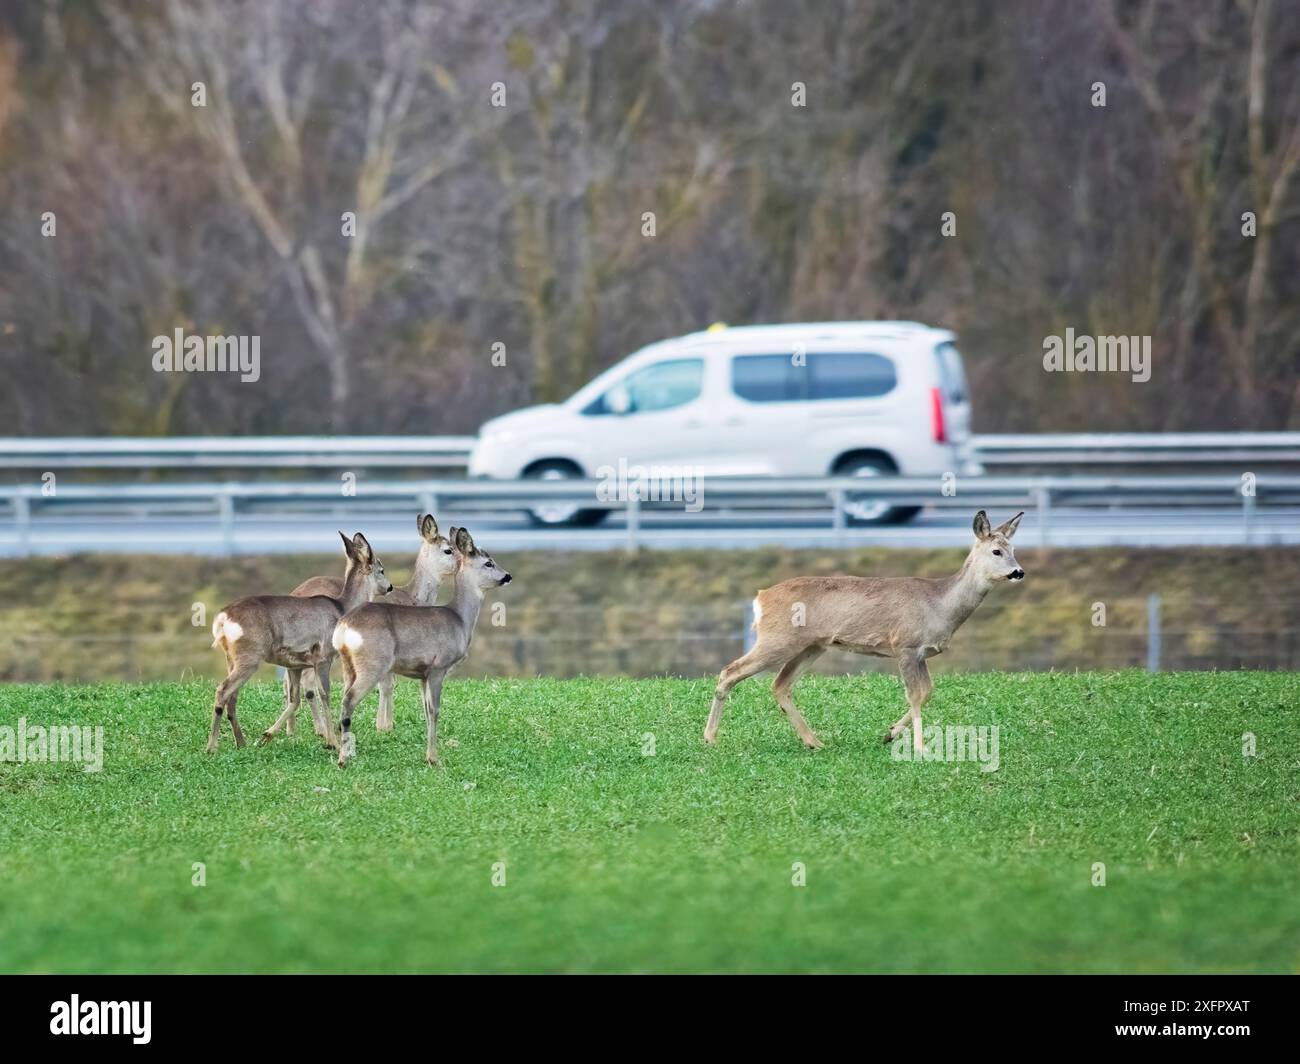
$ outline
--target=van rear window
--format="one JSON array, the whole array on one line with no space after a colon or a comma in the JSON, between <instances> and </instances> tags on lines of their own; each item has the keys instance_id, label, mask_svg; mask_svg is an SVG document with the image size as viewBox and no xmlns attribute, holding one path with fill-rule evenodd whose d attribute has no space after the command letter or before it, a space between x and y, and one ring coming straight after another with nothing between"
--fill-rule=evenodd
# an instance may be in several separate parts
<instances>
[{"instance_id":1,"label":"van rear window","mask_svg":"<svg viewBox=\"0 0 1300 1064\"><path fill-rule=\"evenodd\" d=\"M791 354L737 355L732 360L732 389L738 397L753 402L806 401L878 397L887 394L897 386L896 367L888 357L871 353L812 353L805 356L801 366Z\"/></svg>"}]
</instances>

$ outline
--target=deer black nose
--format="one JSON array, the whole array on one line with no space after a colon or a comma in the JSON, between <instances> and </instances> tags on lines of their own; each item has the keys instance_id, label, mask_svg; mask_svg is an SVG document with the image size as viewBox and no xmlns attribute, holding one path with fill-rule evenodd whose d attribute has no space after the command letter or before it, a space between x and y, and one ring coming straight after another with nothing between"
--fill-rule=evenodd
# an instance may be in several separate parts
<instances>
[{"instance_id":1,"label":"deer black nose","mask_svg":"<svg viewBox=\"0 0 1300 1064\"><path fill-rule=\"evenodd\" d=\"M1025 574L1023 569L1017 568L1011 572L1009 578L1012 580L1020 580L1024 578Z\"/></svg>"},{"instance_id":2,"label":"deer black nose","mask_svg":"<svg viewBox=\"0 0 1300 1064\"><path fill-rule=\"evenodd\" d=\"M507 584L511 582L512 578L510 574L506 573L501 580L501 584Z\"/></svg>"}]
</instances>

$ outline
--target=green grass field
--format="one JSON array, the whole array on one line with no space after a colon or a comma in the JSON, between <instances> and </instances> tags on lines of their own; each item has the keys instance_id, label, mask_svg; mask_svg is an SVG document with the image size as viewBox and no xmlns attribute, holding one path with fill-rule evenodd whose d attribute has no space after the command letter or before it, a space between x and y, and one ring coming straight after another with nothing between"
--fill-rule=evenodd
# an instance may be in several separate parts
<instances>
[{"instance_id":1,"label":"green grass field","mask_svg":"<svg viewBox=\"0 0 1300 1064\"><path fill-rule=\"evenodd\" d=\"M805 751L771 700L766 679L736 688L715 749L700 742L713 680L453 680L443 696L441 768L423 765L423 720L414 683L399 681L396 732L375 733L373 695L358 716L358 759L340 772L300 716L298 737L236 752L227 727L218 756L204 755L212 684L0 687L0 723L104 725L104 771L86 774L77 764L0 763L0 970L26 972L592 971L1183 972L1295 971L1300 964L1300 719L1300 675L1276 673L977 674L940 677L926 724L999 725L1000 765L895 762L879 738L904 709L899 681L886 675L805 678L795 696L827 748ZM280 688L265 681L244 689L239 718L252 737L274 718ZM206 886L192 886L194 862L205 864ZM1256 756L1243 756L1243 733L1255 736ZM796 861L806 868L806 886L792 885ZM1096 862L1105 863L1105 886L1093 886Z\"/></svg>"}]
</instances>

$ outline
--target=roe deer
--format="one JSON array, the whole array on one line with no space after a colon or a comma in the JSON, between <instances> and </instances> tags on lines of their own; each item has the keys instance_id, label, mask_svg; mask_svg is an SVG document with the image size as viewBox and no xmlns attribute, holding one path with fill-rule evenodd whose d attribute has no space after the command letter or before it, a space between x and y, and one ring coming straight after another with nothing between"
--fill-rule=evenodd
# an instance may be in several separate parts
<instances>
[{"instance_id":1,"label":"roe deer","mask_svg":"<svg viewBox=\"0 0 1300 1064\"><path fill-rule=\"evenodd\" d=\"M218 613L213 623L214 646L224 649L229 673L217 688L207 752L216 753L222 709L228 714L238 748L246 744L235 713L239 691L263 661L298 671L308 666L315 669L320 689L326 740L331 747L336 744L330 717L329 696L329 669L334 653L329 639L339 617L368 599L373 591L392 589L381 564L360 532L351 541L340 532L348 562L340 597L249 596L235 601ZM294 701L262 738L265 743L297 708L296 685Z\"/></svg>"},{"instance_id":2,"label":"roe deer","mask_svg":"<svg viewBox=\"0 0 1300 1064\"><path fill-rule=\"evenodd\" d=\"M435 604L440 583L455 571L456 563L454 552L448 540L440 534L433 514L419 514L417 518L417 528L422 540L409 581L380 596L377 600L396 604L430 606ZM308 683L314 682L314 670L306 669L301 674L293 670L287 671L285 677L285 706L298 701L294 686L301 681L313 718L317 736L325 736L324 724L315 706L314 692ZM337 598L342 594L343 579L335 577L318 576L307 579L289 594L298 597L322 595ZM390 672L379 682L380 697L375 729L390 732L393 727L393 695L394 677ZM295 721L292 713L286 722L285 735L293 735Z\"/></svg>"},{"instance_id":3,"label":"roe deer","mask_svg":"<svg viewBox=\"0 0 1300 1064\"><path fill-rule=\"evenodd\" d=\"M451 601L446 606L418 607L375 602L357 607L341 619L333 630L332 643L341 660L346 685L341 705L341 730L338 765L341 769L354 752L355 740L350 728L352 710L385 674L396 673L421 680L426 723L426 762L432 766L438 762L436 732L443 681L448 671L467 656L486 590L510 583L511 575L499 568L491 557L476 547L466 529L453 527L451 538L458 562Z\"/></svg>"},{"instance_id":4,"label":"roe deer","mask_svg":"<svg viewBox=\"0 0 1300 1064\"><path fill-rule=\"evenodd\" d=\"M817 749L823 746L795 706L791 692L799 672L831 647L898 660L910 710L885 733L886 745L899 737L910 717L915 751L922 750L921 710L934 689L925 660L945 650L956 629L972 614L995 583L1022 580L1025 574L1016 561L1010 544L1023 512L993 530L983 509L976 514L973 525L976 541L958 573L945 578L869 578L850 576L796 577L759 592L754 601L756 643L749 652L724 668L720 674L704 736L706 743L715 741L727 695L743 678L780 667L773 685L773 695L806 747Z\"/></svg>"}]
</instances>

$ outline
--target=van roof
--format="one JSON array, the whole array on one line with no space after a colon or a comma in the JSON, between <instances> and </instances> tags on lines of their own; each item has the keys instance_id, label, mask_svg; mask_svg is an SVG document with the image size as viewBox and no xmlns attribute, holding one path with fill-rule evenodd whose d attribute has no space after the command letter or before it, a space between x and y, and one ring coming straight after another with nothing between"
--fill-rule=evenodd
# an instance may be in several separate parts
<instances>
[{"instance_id":1,"label":"van roof","mask_svg":"<svg viewBox=\"0 0 1300 1064\"><path fill-rule=\"evenodd\" d=\"M775 341L786 341L795 339L845 341L860 339L927 339L936 344L954 339L955 334L948 330L935 328L914 321L841 321L734 326L714 326L709 329L688 334L676 339L693 344L724 345L730 341L768 339Z\"/></svg>"}]
</instances>

